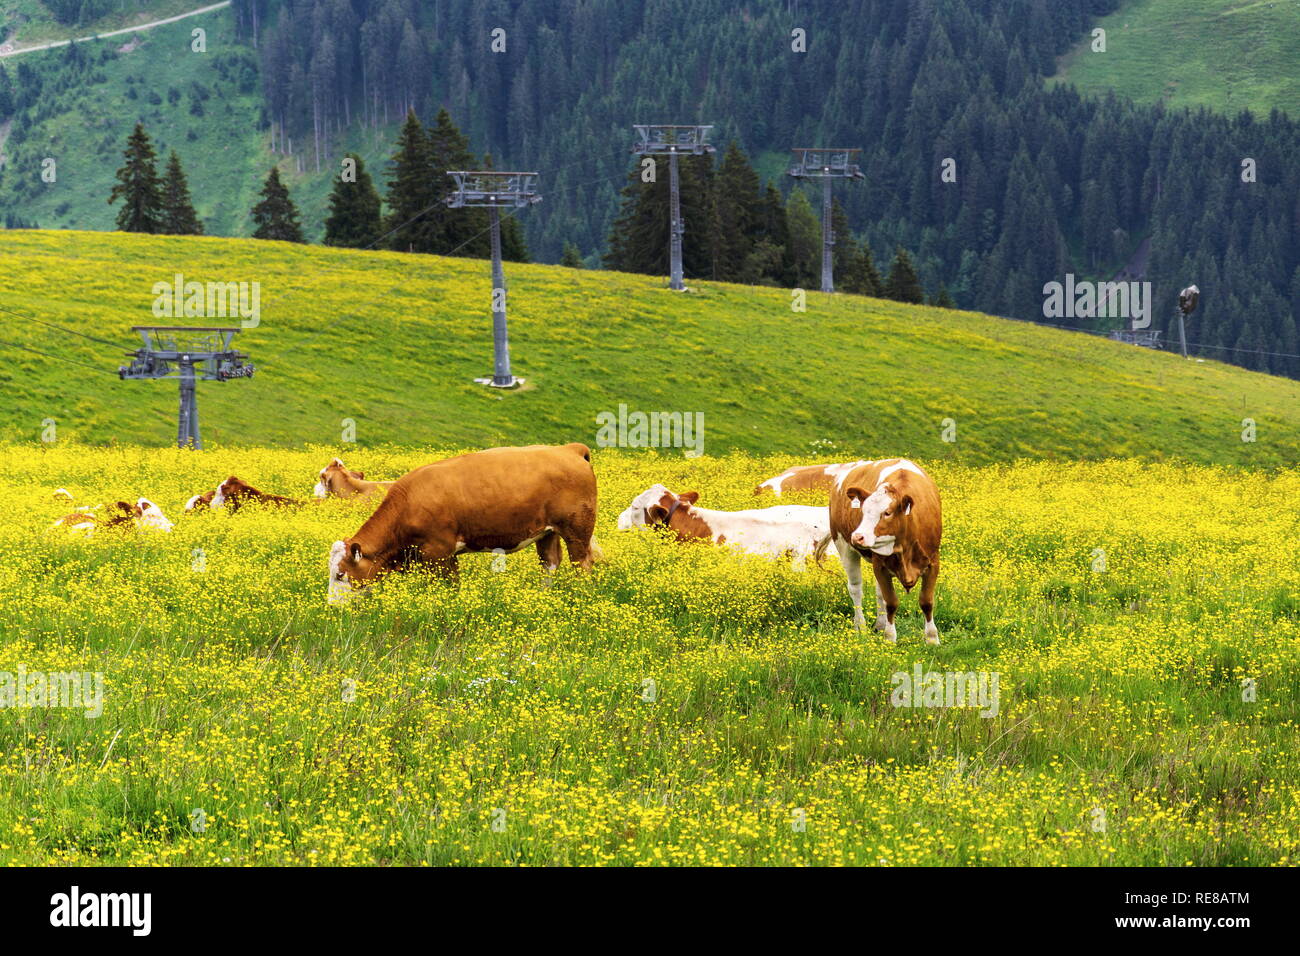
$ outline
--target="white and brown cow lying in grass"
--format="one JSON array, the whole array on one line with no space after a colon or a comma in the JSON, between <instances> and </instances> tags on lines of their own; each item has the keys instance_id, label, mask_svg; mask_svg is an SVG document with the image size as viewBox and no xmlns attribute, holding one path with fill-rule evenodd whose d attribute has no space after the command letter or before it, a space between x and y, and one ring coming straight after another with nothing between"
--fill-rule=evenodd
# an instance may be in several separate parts
<instances>
[{"instance_id":1,"label":"white and brown cow lying in grass","mask_svg":"<svg viewBox=\"0 0 1300 956\"><path fill-rule=\"evenodd\" d=\"M781 473L765 480L756 486L753 493L757 496L769 491L779 498L784 492L820 490L830 492L839 477L866 463L866 460L846 463L802 466L795 466L787 469Z\"/></svg>"},{"instance_id":2,"label":"white and brown cow lying in grass","mask_svg":"<svg viewBox=\"0 0 1300 956\"><path fill-rule=\"evenodd\" d=\"M169 532L173 529L173 523L167 519L158 506L147 499L141 497L134 505L125 501L119 501L105 507L81 508L61 518L52 525L50 530L60 529L72 534L90 536L102 530L116 529L121 530L131 529L152 531Z\"/></svg>"},{"instance_id":3,"label":"white and brown cow lying in grass","mask_svg":"<svg viewBox=\"0 0 1300 956\"><path fill-rule=\"evenodd\" d=\"M363 472L347 469L341 459L335 457L327 466L320 471L314 491L315 496L320 499L331 497L343 499L382 499L394 483L390 481L385 482L367 481Z\"/></svg>"},{"instance_id":4,"label":"white and brown cow lying in grass","mask_svg":"<svg viewBox=\"0 0 1300 956\"><path fill-rule=\"evenodd\" d=\"M795 569L803 569L808 557L813 556L819 543L829 532L828 510L824 507L790 505L737 511L723 511L697 507L698 491L675 494L661 484L656 484L637 496L618 518L618 529L625 532L639 526L663 527L671 531L678 542L711 541L749 554L789 557Z\"/></svg>"},{"instance_id":5,"label":"white and brown cow lying in grass","mask_svg":"<svg viewBox=\"0 0 1300 956\"><path fill-rule=\"evenodd\" d=\"M458 556L467 553L513 553L533 544L546 571L554 571L567 547L569 560L578 568L588 570L599 553L592 538L596 518L597 488L587 446L576 443L563 446L502 447L462 455L417 468L393 483L373 514L352 537L332 543L329 562L329 602L342 602L386 572L422 566L450 579L458 576Z\"/></svg>"},{"instance_id":6,"label":"white and brown cow lying in grass","mask_svg":"<svg viewBox=\"0 0 1300 956\"><path fill-rule=\"evenodd\" d=\"M895 614L899 603L892 581L896 577L908 592L921 581L920 606L925 618L926 643L938 645L939 637L933 618L934 593L940 567L939 553L942 531L941 502L936 484L920 467L905 459L890 459L865 463L839 478L829 500L831 531L818 546L819 557L833 541L846 574L848 592L854 606L854 625L860 630L867 629L862 609L862 557L869 557L874 575L877 604L876 628L891 642L896 642Z\"/></svg>"},{"instance_id":7,"label":"white and brown cow lying in grass","mask_svg":"<svg viewBox=\"0 0 1300 956\"><path fill-rule=\"evenodd\" d=\"M303 501L261 491L236 476L231 475L217 486L208 504L209 508L213 510L228 508L232 512L249 503L255 503L280 507L297 507L306 503Z\"/></svg>"}]
</instances>

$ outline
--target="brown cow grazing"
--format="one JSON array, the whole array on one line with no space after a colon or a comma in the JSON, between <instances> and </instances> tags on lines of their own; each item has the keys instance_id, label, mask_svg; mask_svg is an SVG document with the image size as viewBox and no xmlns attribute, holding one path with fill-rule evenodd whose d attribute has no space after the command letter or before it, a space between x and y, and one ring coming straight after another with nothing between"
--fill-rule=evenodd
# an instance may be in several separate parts
<instances>
[{"instance_id":1,"label":"brown cow grazing","mask_svg":"<svg viewBox=\"0 0 1300 956\"><path fill-rule=\"evenodd\" d=\"M315 496L320 499L331 497L346 499L381 499L395 482L377 482L365 480L364 472L347 469L339 458L334 458L327 466L320 471L314 491Z\"/></svg>"},{"instance_id":2,"label":"brown cow grazing","mask_svg":"<svg viewBox=\"0 0 1300 956\"><path fill-rule=\"evenodd\" d=\"M465 553L513 553L533 543L546 570L557 568L562 556L561 541L567 548L570 562L582 570L592 567L598 490L587 446L575 443L563 446L502 447L466 454L417 468L395 482L374 513L351 538L334 542L330 554L329 602L339 603L385 572L420 564L453 579L458 573L458 555Z\"/></svg>"},{"instance_id":3,"label":"brown cow grazing","mask_svg":"<svg viewBox=\"0 0 1300 956\"><path fill-rule=\"evenodd\" d=\"M819 557L833 540L846 574L848 591L854 607L854 625L860 630L867 629L862 610L861 557L870 557L875 579L877 604L876 628L883 631L887 641L896 642L895 613L899 602L891 580L896 577L908 592L921 580L920 607L925 617L925 637L928 644L939 645L939 635L933 620L934 593L940 567L939 552L942 531L941 504L937 486L921 468L902 458L865 463L841 478L829 502L831 532L819 545Z\"/></svg>"},{"instance_id":4,"label":"brown cow grazing","mask_svg":"<svg viewBox=\"0 0 1300 956\"><path fill-rule=\"evenodd\" d=\"M237 477L232 475L217 486L209 503L209 507L214 511L228 506L232 512L238 510L242 505L253 502L270 505L295 507L305 503L299 500L263 492Z\"/></svg>"},{"instance_id":5,"label":"brown cow grazing","mask_svg":"<svg viewBox=\"0 0 1300 956\"><path fill-rule=\"evenodd\" d=\"M777 475L763 481L752 492L757 496L769 491L780 497L783 492L813 490L822 490L829 491L835 486L836 480L859 466L867 463L866 460L846 463L803 466L792 467Z\"/></svg>"}]
</instances>

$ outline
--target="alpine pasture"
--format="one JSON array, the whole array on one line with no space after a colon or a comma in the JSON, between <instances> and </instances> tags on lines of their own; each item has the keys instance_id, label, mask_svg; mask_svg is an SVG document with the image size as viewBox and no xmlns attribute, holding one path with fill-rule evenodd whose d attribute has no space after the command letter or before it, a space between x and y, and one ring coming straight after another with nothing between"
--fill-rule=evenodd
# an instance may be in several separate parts
<instances>
[{"instance_id":1,"label":"alpine pasture","mask_svg":"<svg viewBox=\"0 0 1300 956\"><path fill-rule=\"evenodd\" d=\"M510 265L512 352L526 388L503 396L467 383L491 364L486 263L232 241L15 231L0 252L0 290L9 340L68 360L6 349L0 468L0 521L7 547L0 603L0 672L98 671L106 677L102 716L40 706L0 711L0 862L252 864L1293 864L1300 846L1300 759L1296 752L1300 589L1297 383L986 316L810 293L806 313L791 311L789 291L701 283L677 296L649 277ZM603 562L587 577L565 569L545 588L533 554L465 557L458 589L415 575L390 577L373 597L336 608L325 603L328 545L358 529L367 511L346 501L184 516L182 502L233 473L268 491L308 498L318 470L336 454L374 480L489 443L595 441L596 415L619 407L705 413L705 455L689 459L670 449L596 449ZM942 645L925 646L914 594L902 597L896 646L854 631L838 562L803 567L614 529L616 514L651 483L698 491L708 508L753 508L752 487L793 463L903 454L924 464L943 492L945 531L936 613ZM36 319L132 346L126 327L150 322L153 283L240 275L262 279L262 321L236 340L260 369L253 380L198 386L206 452L165 448L174 430L175 383L116 382L114 348L51 330ZM149 496L177 523L172 534L106 532L84 540L46 531L69 508L52 497L59 487L84 504ZM981 706L899 706L900 674L996 674L998 695ZM354 420L357 442L340 441L342 419Z\"/></svg>"}]
</instances>

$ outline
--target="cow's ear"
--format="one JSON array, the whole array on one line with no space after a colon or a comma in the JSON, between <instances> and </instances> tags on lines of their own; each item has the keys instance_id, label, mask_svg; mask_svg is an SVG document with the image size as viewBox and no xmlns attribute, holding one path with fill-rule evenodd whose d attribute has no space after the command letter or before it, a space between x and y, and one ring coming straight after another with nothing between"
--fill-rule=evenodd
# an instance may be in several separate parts
<instances>
[{"instance_id":1,"label":"cow's ear","mask_svg":"<svg viewBox=\"0 0 1300 956\"><path fill-rule=\"evenodd\" d=\"M913 503L913 498L909 495L905 495L899 500L898 505L904 515L910 514Z\"/></svg>"},{"instance_id":2,"label":"cow's ear","mask_svg":"<svg viewBox=\"0 0 1300 956\"><path fill-rule=\"evenodd\" d=\"M365 473L362 471L353 472L357 479L362 480L365 478Z\"/></svg>"},{"instance_id":3,"label":"cow's ear","mask_svg":"<svg viewBox=\"0 0 1300 956\"><path fill-rule=\"evenodd\" d=\"M680 494L678 499L689 505L695 504L699 498L699 493L695 491L690 491Z\"/></svg>"},{"instance_id":4,"label":"cow's ear","mask_svg":"<svg viewBox=\"0 0 1300 956\"><path fill-rule=\"evenodd\" d=\"M865 490L858 486L853 486L846 490L846 495L850 502L850 507L855 508L861 508L862 501L867 498L867 494Z\"/></svg>"},{"instance_id":5,"label":"cow's ear","mask_svg":"<svg viewBox=\"0 0 1300 956\"><path fill-rule=\"evenodd\" d=\"M647 524L653 524L664 521L668 514L668 510L661 505L656 504L646 508L646 520Z\"/></svg>"},{"instance_id":6,"label":"cow's ear","mask_svg":"<svg viewBox=\"0 0 1300 956\"><path fill-rule=\"evenodd\" d=\"M337 467L341 468L345 467L344 464L340 458L336 457L331 460L329 467Z\"/></svg>"},{"instance_id":7,"label":"cow's ear","mask_svg":"<svg viewBox=\"0 0 1300 956\"><path fill-rule=\"evenodd\" d=\"M350 548L350 554L351 560L355 563L359 563L362 558L362 550L360 545L354 542Z\"/></svg>"}]
</instances>

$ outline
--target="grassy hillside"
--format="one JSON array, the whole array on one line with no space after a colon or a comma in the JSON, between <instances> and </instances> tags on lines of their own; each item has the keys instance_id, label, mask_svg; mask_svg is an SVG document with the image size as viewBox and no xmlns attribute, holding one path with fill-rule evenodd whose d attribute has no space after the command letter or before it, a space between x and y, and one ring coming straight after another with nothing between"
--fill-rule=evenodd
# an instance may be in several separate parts
<instances>
[{"instance_id":1,"label":"grassy hillside","mask_svg":"<svg viewBox=\"0 0 1300 956\"><path fill-rule=\"evenodd\" d=\"M44 228L113 229L118 208L107 203L127 137L137 120L144 123L154 140L162 166L169 151L175 148L182 160L199 215L212 235L246 235L252 232L250 213L270 166L277 163L303 216L309 239L319 239L335 166L315 171L314 156L304 156L304 171L298 172L297 159L270 153L268 136L259 131L262 101L257 53L235 42L234 16L229 7L144 32L77 45L78 54L94 65L70 81L65 62L70 53L67 47L0 60L13 78L21 62L46 77L39 102L0 129L0 216L10 213ZM337 146L361 154L381 184L396 128L351 131ZM191 51L191 31L198 25L207 31L207 53ZM58 180L50 184L41 179L43 159L56 159ZM162 7L159 16L173 15L178 11Z\"/></svg>"},{"instance_id":2,"label":"grassy hillside","mask_svg":"<svg viewBox=\"0 0 1300 956\"><path fill-rule=\"evenodd\" d=\"M1163 101L1180 106L1203 106L1230 114L1246 108L1264 115L1275 107L1300 117L1300 76L1294 67L1300 60L1300 4L1264 0L1131 0L1115 13L1094 24L1107 30L1107 52L1092 53L1090 36L1060 60L1056 80L1076 84L1082 91L1097 93L1112 89L1141 102Z\"/></svg>"},{"instance_id":3,"label":"grassy hillside","mask_svg":"<svg viewBox=\"0 0 1300 956\"><path fill-rule=\"evenodd\" d=\"M792 312L789 291L698 282L691 294L671 294L657 277L508 264L513 358L526 388L506 395L471 383L492 366L487 262L209 238L189 239L72 232L0 232L0 308L121 343L122 350L8 315L1 341L54 353L59 359L3 347L0 437L37 442L44 419L55 418L61 441L167 443L175 436L175 382L119 382L115 370L136 342L128 327L151 322L152 287L180 272L193 281L260 281L262 322L238 338L259 369L252 380L201 385L200 412L206 440L225 445L339 444L344 419L355 420L357 442L473 446L501 442L595 440L597 414L629 410L703 412L708 455L730 449L789 452L819 458L900 453L977 462L1024 457L1174 456L1205 462L1273 465L1294 462L1300 452L1300 383L1011 321L848 296L809 293L806 313ZM1244 418L1256 421L1257 442L1241 441ZM946 418L956 423L955 443L940 440Z\"/></svg>"}]
</instances>

